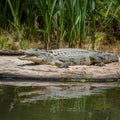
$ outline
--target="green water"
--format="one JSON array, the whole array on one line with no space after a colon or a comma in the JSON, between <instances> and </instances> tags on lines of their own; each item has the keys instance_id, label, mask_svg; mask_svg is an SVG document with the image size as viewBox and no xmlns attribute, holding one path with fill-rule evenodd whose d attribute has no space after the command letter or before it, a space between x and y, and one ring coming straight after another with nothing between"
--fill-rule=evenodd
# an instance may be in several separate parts
<instances>
[{"instance_id":1,"label":"green water","mask_svg":"<svg viewBox=\"0 0 120 120\"><path fill-rule=\"evenodd\" d=\"M120 88L116 88L107 90L105 92L94 94L88 96L80 97L76 96L75 98L55 98L50 97L43 99L39 100L41 99L36 97L39 95L36 92L33 96L33 94L24 94L23 96L23 93L28 92L32 89L32 91L38 90L42 90L38 88L27 87L29 88L20 87L2 86L0 86L0 120L120 120ZM35 98L37 98L37 99L36 101ZM41 96L43 95L42 93Z\"/></svg>"}]
</instances>

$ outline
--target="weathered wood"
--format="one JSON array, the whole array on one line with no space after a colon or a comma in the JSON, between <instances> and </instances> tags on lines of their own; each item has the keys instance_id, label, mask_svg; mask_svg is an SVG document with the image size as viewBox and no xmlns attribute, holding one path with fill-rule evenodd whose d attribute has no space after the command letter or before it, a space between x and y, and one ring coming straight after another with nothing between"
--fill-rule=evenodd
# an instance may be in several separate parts
<instances>
[{"instance_id":1,"label":"weathered wood","mask_svg":"<svg viewBox=\"0 0 120 120\"><path fill-rule=\"evenodd\" d=\"M18 59L17 56L0 56L0 81L38 81L54 81L58 82L69 81L101 81L99 82L108 81L115 81L120 80L120 62L113 63L107 64L103 67L95 66L90 65L92 66L81 65L71 66L68 68L63 68L63 69L55 67L56 66L46 65L34 65L32 62L28 61L23 61Z\"/></svg>"},{"instance_id":2,"label":"weathered wood","mask_svg":"<svg viewBox=\"0 0 120 120\"><path fill-rule=\"evenodd\" d=\"M11 55L9 56L13 55L11 56L18 55L24 55L24 52L23 51L13 50L0 50L0 54L1 56L4 55Z\"/></svg>"}]
</instances>

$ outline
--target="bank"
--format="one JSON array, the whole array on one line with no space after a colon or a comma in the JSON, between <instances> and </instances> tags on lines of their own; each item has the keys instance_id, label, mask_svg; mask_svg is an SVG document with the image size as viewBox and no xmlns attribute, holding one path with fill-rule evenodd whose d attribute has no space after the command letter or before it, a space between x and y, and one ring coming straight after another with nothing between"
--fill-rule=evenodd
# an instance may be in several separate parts
<instances>
[{"instance_id":1,"label":"bank","mask_svg":"<svg viewBox=\"0 0 120 120\"><path fill-rule=\"evenodd\" d=\"M74 82L77 81L75 82L97 81L101 82L106 81L110 82L113 81L119 81L120 79L120 62L113 63L107 64L106 65L102 67L91 65L92 66L81 65L71 66L68 68L57 68L56 66L46 65L34 65L32 62L28 61L22 61L17 58L17 56L0 56L0 81L43 81L41 82L50 81L63 82L65 81L70 82L70 81Z\"/></svg>"}]
</instances>

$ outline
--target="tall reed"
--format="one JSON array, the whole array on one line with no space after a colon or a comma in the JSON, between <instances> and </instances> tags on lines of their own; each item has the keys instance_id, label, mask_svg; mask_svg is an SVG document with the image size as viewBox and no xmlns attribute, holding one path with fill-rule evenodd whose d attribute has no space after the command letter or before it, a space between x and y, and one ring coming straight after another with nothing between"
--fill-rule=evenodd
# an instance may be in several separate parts
<instances>
[{"instance_id":1,"label":"tall reed","mask_svg":"<svg viewBox=\"0 0 120 120\"><path fill-rule=\"evenodd\" d=\"M65 13L66 15L65 10L65 1L63 0L59 0L57 6L56 7L56 11L53 17L53 23L52 23L54 28L55 28L56 35L56 39L58 42L60 48L63 47L63 43L65 38L66 32L65 24L66 26L65 21L65 16L66 18Z\"/></svg>"},{"instance_id":2,"label":"tall reed","mask_svg":"<svg viewBox=\"0 0 120 120\"><path fill-rule=\"evenodd\" d=\"M7 0L8 3L12 14L13 19L13 23L12 21L8 21L16 28L19 27L20 23L19 25L19 14L20 2L22 1L18 0Z\"/></svg>"},{"instance_id":3,"label":"tall reed","mask_svg":"<svg viewBox=\"0 0 120 120\"><path fill-rule=\"evenodd\" d=\"M95 39L96 25L96 10L95 12L96 8L96 0L89 0L90 10L90 29L91 35L90 33L91 37L91 45L92 43L91 49L94 49L95 47Z\"/></svg>"},{"instance_id":4,"label":"tall reed","mask_svg":"<svg viewBox=\"0 0 120 120\"><path fill-rule=\"evenodd\" d=\"M43 29L39 29L38 31L43 33L44 36L45 46L46 49L49 49L50 39L51 34L52 26L53 17L55 13L55 8L57 1L58 0L46 0L48 1L42 0L37 0L37 4L39 9L42 16L43 22L44 24Z\"/></svg>"},{"instance_id":5,"label":"tall reed","mask_svg":"<svg viewBox=\"0 0 120 120\"><path fill-rule=\"evenodd\" d=\"M24 0L26 1L20 0L1 0L0 9L1 14L0 15L0 29L5 30L13 28L17 29L18 31L22 29L23 32L26 32L23 37L27 35L29 36L33 35L37 35L33 33L37 32L37 33L41 37L37 37L43 42L46 49L49 49L51 44L53 40L60 46L58 47L62 47L66 46L63 44L67 43L68 47L82 47L82 43L85 43L86 36L90 36L91 39L92 49L94 49L95 43L96 37L95 39L96 27L97 23L98 23L102 26L106 27L113 19L114 17L120 23L119 16L120 18L120 9L119 0L108 0L104 1L96 0ZM30 31L32 32L27 32Z\"/></svg>"}]
</instances>

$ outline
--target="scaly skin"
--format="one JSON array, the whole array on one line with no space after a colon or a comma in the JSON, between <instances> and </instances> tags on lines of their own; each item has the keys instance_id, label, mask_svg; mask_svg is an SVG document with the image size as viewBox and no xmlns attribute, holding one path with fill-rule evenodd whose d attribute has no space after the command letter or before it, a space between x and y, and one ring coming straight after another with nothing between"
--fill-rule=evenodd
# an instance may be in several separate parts
<instances>
[{"instance_id":1,"label":"scaly skin","mask_svg":"<svg viewBox=\"0 0 120 120\"><path fill-rule=\"evenodd\" d=\"M38 64L46 64L55 65L62 68L63 67L69 67L71 65L95 65L102 66L107 63L116 62L120 61L119 60L117 56L110 53L107 53L95 51L91 51L82 49L69 48L65 48L63 49L47 50L34 49L30 49L26 51L25 52L26 55L24 56L19 57L19 59L24 60L28 60Z\"/></svg>"}]
</instances>

